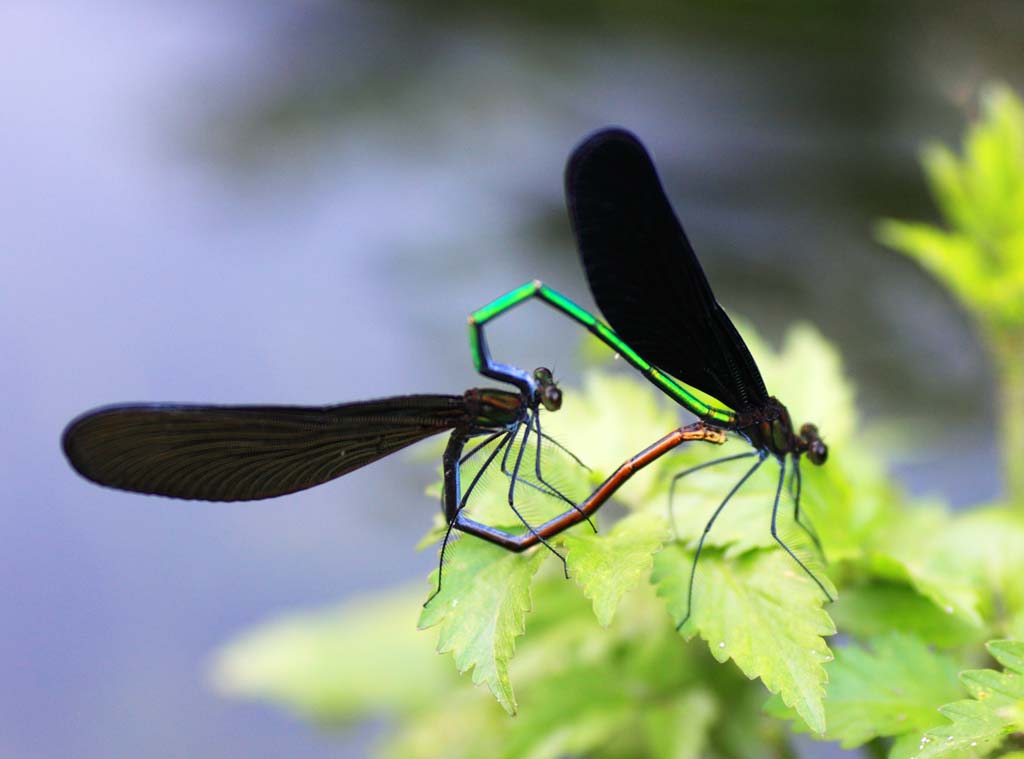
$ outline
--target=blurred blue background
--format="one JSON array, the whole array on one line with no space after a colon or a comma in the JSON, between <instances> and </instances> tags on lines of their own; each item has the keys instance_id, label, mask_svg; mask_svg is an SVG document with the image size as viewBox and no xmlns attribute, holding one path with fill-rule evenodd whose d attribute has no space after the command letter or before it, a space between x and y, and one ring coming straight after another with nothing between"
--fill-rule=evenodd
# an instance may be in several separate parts
<instances>
[{"instance_id":1,"label":"blurred blue background","mask_svg":"<svg viewBox=\"0 0 1024 759\"><path fill-rule=\"evenodd\" d=\"M239 631L274 615L427 576L434 556L411 550L438 506L422 493L436 465L407 454L287 499L249 504L184 503L102 490L74 476L59 452L63 424L90 406L128 400L320 404L410 392L457 392L477 384L465 344L465 314L511 287L538 276L590 306L560 199L566 154L584 134L609 122L629 126L650 146L722 302L776 339L794 320L812 320L843 352L871 419L893 416L910 446L894 466L911 489L965 504L996 494L988 369L970 326L946 294L908 261L873 244L871 226L880 215L935 218L916 164L916 150L926 138L955 141L973 110L978 85L992 78L1023 86L1024 9L1010 0L936 9L931 3L794 3L758 13L743 3L547 3L259 2L8 0L0 8L0 242L0 346L3 350L0 533L0 755L6 757L361 756L378 726L326 736L270 708L222 701L207 686L210 652ZM501 335L526 366L552 361L553 343L572 344L572 330L533 308ZM933 434L944 423L958 424L958 439L944 442ZM571 384L575 366L564 355L556 368Z\"/></svg>"}]
</instances>

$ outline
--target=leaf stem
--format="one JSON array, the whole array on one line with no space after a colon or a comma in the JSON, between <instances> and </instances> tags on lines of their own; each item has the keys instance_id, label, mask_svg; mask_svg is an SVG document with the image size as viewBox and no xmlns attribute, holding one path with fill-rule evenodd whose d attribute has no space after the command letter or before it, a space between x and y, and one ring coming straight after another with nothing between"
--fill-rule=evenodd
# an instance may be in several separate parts
<instances>
[{"instance_id":1,"label":"leaf stem","mask_svg":"<svg viewBox=\"0 0 1024 759\"><path fill-rule=\"evenodd\" d=\"M998 413L1003 464L1004 490L1009 503L1017 509L1024 511L1024 332L1017 330L992 330L989 342L993 350L997 374L999 401Z\"/></svg>"}]
</instances>

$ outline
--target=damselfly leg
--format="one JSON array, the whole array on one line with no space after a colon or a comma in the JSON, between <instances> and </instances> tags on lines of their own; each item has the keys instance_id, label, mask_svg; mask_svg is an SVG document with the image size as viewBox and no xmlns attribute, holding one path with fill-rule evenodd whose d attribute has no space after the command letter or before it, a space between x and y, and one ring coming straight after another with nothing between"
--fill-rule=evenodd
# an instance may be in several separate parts
<instances>
[{"instance_id":1,"label":"damselfly leg","mask_svg":"<svg viewBox=\"0 0 1024 759\"><path fill-rule=\"evenodd\" d=\"M776 542L799 566L817 585L830 602L836 600L821 581L789 547L778 534L777 527L777 516L785 477L786 461L785 457L779 457L780 470L771 517L771 535Z\"/></svg>"},{"instance_id":2,"label":"damselfly leg","mask_svg":"<svg viewBox=\"0 0 1024 759\"><path fill-rule=\"evenodd\" d=\"M800 460L799 456L794 456L792 473L790 479L790 491L794 505L794 520L804 531L812 541L820 556L824 558L824 553L820 539L809 518L801 509L802 479L800 469Z\"/></svg>"}]
</instances>

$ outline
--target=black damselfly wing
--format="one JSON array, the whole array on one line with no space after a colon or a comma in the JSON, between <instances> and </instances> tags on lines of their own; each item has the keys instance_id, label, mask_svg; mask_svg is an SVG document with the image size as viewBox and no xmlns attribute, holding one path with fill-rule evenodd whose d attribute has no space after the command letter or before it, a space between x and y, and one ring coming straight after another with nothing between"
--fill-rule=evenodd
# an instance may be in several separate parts
<instances>
[{"instance_id":1,"label":"black damselfly wing","mask_svg":"<svg viewBox=\"0 0 1024 759\"><path fill-rule=\"evenodd\" d=\"M593 134L572 153L566 171L566 196L572 226L593 296L609 324L641 357L680 380L707 393L736 410L762 406L769 398L756 364L734 325L716 300L696 256L666 196L649 154L636 137L622 129L606 129Z\"/></svg>"},{"instance_id":2,"label":"black damselfly wing","mask_svg":"<svg viewBox=\"0 0 1024 759\"><path fill-rule=\"evenodd\" d=\"M430 436L468 422L464 396L414 395L324 407L270 406L212 406L161 404L118 405L94 410L74 420L65 430L62 442L65 455L80 474L96 483L124 490L187 499L215 501L257 500L295 492L329 481Z\"/></svg>"}]
</instances>

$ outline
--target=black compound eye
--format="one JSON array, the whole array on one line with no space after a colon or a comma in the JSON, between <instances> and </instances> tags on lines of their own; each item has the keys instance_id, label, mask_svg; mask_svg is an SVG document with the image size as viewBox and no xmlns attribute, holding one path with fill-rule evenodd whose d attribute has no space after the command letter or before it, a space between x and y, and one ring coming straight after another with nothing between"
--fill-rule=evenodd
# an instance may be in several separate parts
<instances>
[{"instance_id":1,"label":"black compound eye","mask_svg":"<svg viewBox=\"0 0 1024 759\"><path fill-rule=\"evenodd\" d=\"M800 429L800 436L807 440L817 439L819 434L817 426L811 423L804 423Z\"/></svg>"},{"instance_id":2,"label":"black compound eye","mask_svg":"<svg viewBox=\"0 0 1024 759\"><path fill-rule=\"evenodd\" d=\"M555 411L561 408L562 400L562 392L556 387L552 385L544 388L541 395L541 402L548 411Z\"/></svg>"},{"instance_id":3,"label":"black compound eye","mask_svg":"<svg viewBox=\"0 0 1024 759\"><path fill-rule=\"evenodd\" d=\"M823 464L827 460L828 454L828 449L826 444L819 439L815 439L809 444L807 455L812 464L819 465Z\"/></svg>"}]
</instances>

